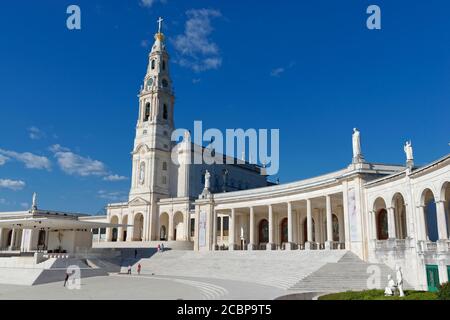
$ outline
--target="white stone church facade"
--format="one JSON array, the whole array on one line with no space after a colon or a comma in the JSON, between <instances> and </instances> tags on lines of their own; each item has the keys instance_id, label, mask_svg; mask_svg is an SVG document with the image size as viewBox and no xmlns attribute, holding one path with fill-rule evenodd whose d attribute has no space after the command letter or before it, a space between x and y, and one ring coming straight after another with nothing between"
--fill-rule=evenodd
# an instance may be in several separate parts
<instances>
[{"instance_id":1,"label":"white stone church facade","mask_svg":"<svg viewBox=\"0 0 450 320\"><path fill-rule=\"evenodd\" d=\"M410 144L405 147L407 158L404 165L393 165L367 162L362 156L358 132L354 133L353 160L346 168L321 176L286 184L276 185L268 183L263 168L247 163L231 165L185 165L182 160L194 157L194 151L181 147L178 153L179 165L174 164L171 158L172 147L171 134L174 129L174 96L169 71L169 57L164 44L164 35L160 32L155 35L155 42L149 56L149 65L139 97L139 115L132 158L132 175L129 201L107 205L107 223L129 225L129 227L107 228L106 241L111 243L141 241L174 241L192 243L195 251L229 250L350 250L366 261L385 263L393 268L397 265L402 266L407 282L417 288L426 289L431 277L442 282L448 281L450 270L450 154L422 167L414 167ZM205 188L205 171L210 173L209 188ZM188 139L184 144L191 145Z\"/></svg>"}]
</instances>

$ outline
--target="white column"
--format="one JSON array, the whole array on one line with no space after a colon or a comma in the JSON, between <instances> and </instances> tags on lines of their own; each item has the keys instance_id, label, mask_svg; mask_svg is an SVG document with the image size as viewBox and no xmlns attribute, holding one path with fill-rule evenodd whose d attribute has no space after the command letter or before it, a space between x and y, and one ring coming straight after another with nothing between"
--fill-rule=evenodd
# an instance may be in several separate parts
<instances>
[{"instance_id":1,"label":"white column","mask_svg":"<svg viewBox=\"0 0 450 320\"><path fill-rule=\"evenodd\" d=\"M123 239L123 227L119 227L118 230L118 237L117 241L120 242L121 242L126 239ZM118 222L121 224L122 224L122 221Z\"/></svg>"},{"instance_id":2,"label":"white column","mask_svg":"<svg viewBox=\"0 0 450 320\"><path fill-rule=\"evenodd\" d=\"M217 248L217 211L213 209L213 242L212 240L213 248L211 249L216 250Z\"/></svg>"},{"instance_id":3,"label":"white column","mask_svg":"<svg viewBox=\"0 0 450 320\"><path fill-rule=\"evenodd\" d=\"M106 241L109 242L112 240L112 228L108 227L107 229L106 227Z\"/></svg>"},{"instance_id":4,"label":"white column","mask_svg":"<svg viewBox=\"0 0 450 320\"><path fill-rule=\"evenodd\" d=\"M169 241L173 241L174 239L174 219L173 212L170 212L169 221L168 239Z\"/></svg>"},{"instance_id":5,"label":"white column","mask_svg":"<svg viewBox=\"0 0 450 320\"><path fill-rule=\"evenodd\" d=\"M389 239L396 239L396 235L395 218L395 211L393 207L389 207L391 208L387 208L388 222L388 233Z\"/></svg>"},{"instance_id":6,"label":"white column","mask_svg":"<svg viewBox=\"0 0 450 320\"><path fill-rule=\"evenodd\" d=\"M286 244L286 249L289 250L293 250L295 245L294 240L294 229L293 224L294 220L293 216L292 203L288 201L287 205L288 233L288 244Z\"/></svg>"},{"instance_id":7,"label":"white column","mask_svg":"<svg viewBox=\"0 0 450 320\"><path fill-rule=\"evenodd\" d=\"M419 228L418 228L420 236L419 240L424 240L424 241L428 239L427 232L427 224L425 214L425 206L423 205L417 207L418 209L418 214Z\"/></svg>"},{"instance_id":8,"label":"white column","mask_svg":"<svg viewBox=\"0 0 450 320\"><path fill-rule=\"evenodd\" d=\"M10 249L13 250L15 248L16 236L16 229L13 228L12 230L11 241L11 245Z\"/></svg>"},{"instance_id":9,"label":"white column","mask_svg":"<svg viewBox=\"0 0 450 320\"><path fill-rule=\"evenodd\" d=\"M339 213L340 213L338 217L339 227L339 243L344 243L345 239L345 227L343 213L343 208L340 208Z\"/></svg>"},{"instance_id":10,"label":"white column","mask_svg":"<svg viewBox=\"0 0 450 320\"><path fill-rule=\"evenodd\" d=\"M255 216L254 207L250 207L250 233L250 242L248 245L248 250L252 250L256 249L255 229Z\"/></svg>"},{"instance_id":11,"label":"white column","mask_svg":"<svg viewBox=\"0 0 450 320\"><path fill-rule=\"evenodd\" d=\"M287 206L288 225L288 242L292 243L293 241L293 220L292 203L288 201Z\"/></svg>"},{"instance_id":12,"label":"white column","mask_svg":"<svg viewBox=\"0 0 450 320\"><path fill-rule=\"evenodd\" d=\"M221 219L221 244L225 243L224 242L224 229L223 224L224 218L222 214Z\"/></svg>"},{"instance_id":13,"label":"white column","mask_svg":"<svg viewBox=\"0 0 450 320\"><path fill-rule=\"evenodd\" d=\"M128 216L128 224L131 225L127 227L127 237L126 241L128 242L132 242L134 239L134 215L130 214ZM158 233L159 235L159 232Z\"/></svg>"},{"instance_id":14,"label":"white column","mask_svg":"<svg viewBox=\"0 0 450 320\"><path fill-rule=\"evenodd\" d=\"M186 241L190 241L190 234L189 230L190 224L190 215L188 207L187 209L188 210L183 213L184 227L184 233L183 240ZM159 235L159 230L157 230L158 232Z\"/></svg>"},{"instance_id":15,"label":"white column","mask_svg":"<svg viewBox=\"0 0 450 320\"><path fill-rule=\"evenodd\" d=\"M371 211L369 212L370 216L370 220L371 236L372 239L377 240L378 235L377 234L377 226L376 215L376 211Z\"/></svg>"},{"instance_id":16,"label":"white column","mask_svg":"<svg viewBox=\"0 0 450 320\"><path fill-rule=\"evenodd\" d=\"M0 250L4 249L3 246L3 239L4 229L2 228L0 228Z\"/></svg>"},{"instance_id":17,"label":"white column","mask_svg":"<svg viewBox=\"0 0 450 320\"><path fill-rule=\"evenodd\" d=\"M234 208L232 209L231 210L231 216L229 220L229 250L234 250L235 248L235 231L236 213Z\"/></svg>"},{"instance_id":18,"label":"white column","mask_svg":"<svg viewBox=\"0 0 450 320\"><path fill-rule=\"evenodd\" d=\"M312 238L313 233L312 222L313 222L312 215L312 204L310 199L307 199L307 240L305 244L305 249L312 249L313 237Z\"/></svg>"},{"instance_id":19,"label":"white column","mask_svg":"<svg viewBox=\"0 0 450 320\"><path fill-rule=\"evenodd\" d=\"M437 219L438 228L439 240L447 240L448 238L447 223L445 208L445 202L443 201L436 201Z\"/></svg>"},{"instance_id":20,"label":"white column","mask_svg":"<svg viewBox=\"0 0 450 320\"><path fill-rule=\"evenodd\" d=\"M275 246L274 239L274 229L273 227L274 223L273 206L269 204L268 209L269 235L269 242L267 245L266 249L271 250L273 250Z\"/></svg>"},{"instance_id":21,"label":"white column","mask_svg":"<svg viewBox=\"0 0 450 320\"><path fill-rule=\"evenodd\" d=\"M333 235L332 222L332 213L331 198L328 194L326 197L326 216L327 236L327 240L325 244L325 248L331 250L332 248Z\"/></svg>"}]
</instances>

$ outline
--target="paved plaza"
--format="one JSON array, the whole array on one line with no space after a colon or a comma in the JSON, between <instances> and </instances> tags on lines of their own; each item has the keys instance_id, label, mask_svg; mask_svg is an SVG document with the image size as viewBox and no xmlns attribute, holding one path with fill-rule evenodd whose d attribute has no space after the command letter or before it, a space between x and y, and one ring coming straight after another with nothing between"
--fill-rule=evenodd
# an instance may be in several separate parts
<instances>
[{"instance_id":1,"label":"paved plaza","mask_svg":"<svg viewBox=\"0 0 450 320\"><path fill-rule=\"evenodd\" d=\"M179 299L188 300L211 300L244 299L248 300L257 299L270 300L285 295L286 291L273 287L247 282L229 281L217 279L195 278L160 276L142 275L111 275L111 276L82 279L81 289L70 290L62 286L64 281L35 286L0 285L0 300L32 300L36 299L59 300L173 300Z\"/></svg>"}]
</instances>

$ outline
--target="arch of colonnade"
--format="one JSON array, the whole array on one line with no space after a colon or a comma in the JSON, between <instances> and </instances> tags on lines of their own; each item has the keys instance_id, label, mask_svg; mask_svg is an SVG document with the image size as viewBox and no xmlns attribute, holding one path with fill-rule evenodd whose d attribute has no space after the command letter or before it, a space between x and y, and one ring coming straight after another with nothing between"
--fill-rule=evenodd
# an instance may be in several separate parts
<instances>
[{"instance_id":1,"label":"arch of colonnade","mask_svg":"<svg viewBox=\"0 0 450 320\"><path fill-rule=\"evenodd\" d=\"M370 218L371 239L381 240L392 239L404 239L413 237L415 232L415 236L418 240L434 242L440 240L448 240L450 233L450 184L447 180L436 184L425 184L415 192L414 203L409 206L408 195L407 191L393 191L388 194L380 195L371 200L372 208L369 212Z\"/></svg>"},{"instance_id":2,"label":"arch of colonnade","mask_svg":"<svg viewBox=\"0 0 450 320\"><path fill-rule=\"evenodd\" d=\"M343 201L342 192L309 199L285 202L276 202L274 198L274 204L260 205L232 208L219 208L214 211L214 222L218 216L227 216L229 221L228 242L229 250L242 249L292 249L309 247L328 248L345 248L345 229ZM222 238L221 231L216 221L213 229L213 247L218 248L218 240Z\"/></svg>"}]
</instances>

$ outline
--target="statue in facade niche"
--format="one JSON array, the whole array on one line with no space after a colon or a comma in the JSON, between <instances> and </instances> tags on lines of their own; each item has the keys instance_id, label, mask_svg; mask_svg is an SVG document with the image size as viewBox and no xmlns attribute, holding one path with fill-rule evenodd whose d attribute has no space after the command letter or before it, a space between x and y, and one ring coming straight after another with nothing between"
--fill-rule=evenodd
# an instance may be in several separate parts
<instances>
[{"instance_id":1,"label":"statue in facade niche","mask_svg":"<svg viewBox=\"0 0 450 320\"><path fill-rule=\"evenodd\" d=\"M139 180L140 185L143 185L145 182L145 164L146 163L142 162L140 167Z\"/></svg>"}]
</instances>

